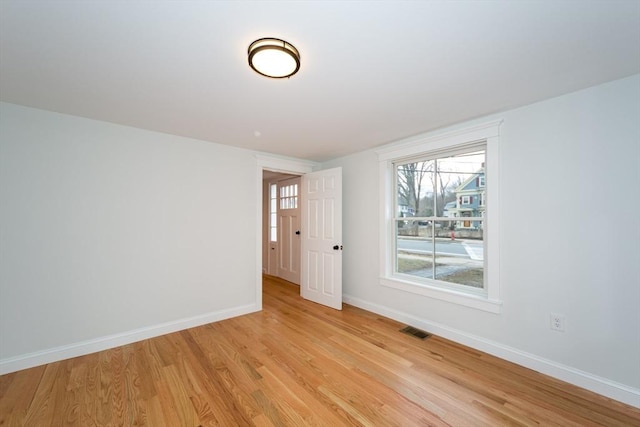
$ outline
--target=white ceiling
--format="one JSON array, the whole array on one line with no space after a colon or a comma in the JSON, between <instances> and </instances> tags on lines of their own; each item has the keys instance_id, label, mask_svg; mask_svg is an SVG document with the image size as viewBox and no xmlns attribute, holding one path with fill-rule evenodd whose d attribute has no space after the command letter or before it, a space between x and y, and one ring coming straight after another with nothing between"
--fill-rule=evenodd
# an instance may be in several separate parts
<instances>
[{"instance_id":1,"label":"white ceiling","mask_svg":"<svg viewBox=\"0 0 640 427\"><path fill-rule=\"evenodd\" d=\"M273 2L269 1L0 1L0 97L3 101L215 142L318 161L326 160L462 121L541 100L640 72L640 1L350 1ZM253 40L267 35L286 39L301 51L301 71L290 79L278 80L261 77L247 66L246 49Z\"/></svg>"}]
</instances>

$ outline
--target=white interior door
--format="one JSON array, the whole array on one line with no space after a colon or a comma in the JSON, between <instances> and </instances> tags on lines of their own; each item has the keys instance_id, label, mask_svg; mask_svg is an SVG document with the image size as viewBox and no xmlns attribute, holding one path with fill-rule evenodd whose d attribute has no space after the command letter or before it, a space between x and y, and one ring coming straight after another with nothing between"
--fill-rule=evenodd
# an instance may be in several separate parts
<instances>
[{"instance_id":1,"label":"white interior door","mask_svg":"<svg viewBox=\"0 0 640 427\"><path fill-rule=\"evenodd\" d=\"M302 257L301 294L303 298L340 310L342 309L342 168L335 168L306 174L302 176Z\"/></svg>"},{"instance_id":2,"label":"white interior door","mask_svg":"<svg viewBox=\"0 0 640 427\"><path fill-rule=\"evenodd\" d=\"M278 182L278 242L277 246L278 256L278 276L286 280L299 285L300 283L300 214L300 203L299 198L300 176L295 178L284 180Z\"/></svg>"}]
</instances>

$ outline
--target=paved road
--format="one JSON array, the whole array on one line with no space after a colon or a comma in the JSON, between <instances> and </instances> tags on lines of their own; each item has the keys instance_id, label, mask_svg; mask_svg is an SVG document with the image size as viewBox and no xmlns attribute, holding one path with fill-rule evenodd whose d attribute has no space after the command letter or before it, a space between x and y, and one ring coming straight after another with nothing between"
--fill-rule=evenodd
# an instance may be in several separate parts
<instances>
[{"instance_id":1,"label":"paved road","mask_svg":"<svg viewBox=\"0 0 640 427\"><path fill-rule=\"evenodd\" d=\"M483 246L482 242L470 241L461 241L439 240L436 240L436 253L439 254L482 260L483 254ZM420 253L432 253L432 245L431 241L398 238L398 249L411 252Z\"/></svg>"}]
</instances>

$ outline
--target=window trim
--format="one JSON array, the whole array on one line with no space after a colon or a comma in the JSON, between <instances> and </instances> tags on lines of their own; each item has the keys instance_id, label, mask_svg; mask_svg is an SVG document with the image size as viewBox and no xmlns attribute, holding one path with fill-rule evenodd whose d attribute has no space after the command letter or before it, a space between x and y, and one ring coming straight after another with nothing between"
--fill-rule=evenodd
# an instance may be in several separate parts
<instances>
[{"instance_id":1,"label":"window trim","mask_svg":"<svg viewBox=\"0 0 640 427\"><path fill-rule=\"evenodd\" d=\"M499 145L501 119L451 132L432 136L423 135L401 141L376 151L379 159L380 199L380 285L493 313L501 313L502 304L500 299L499 240ZM432 156L440 151L444 153L476 145L481 142L486 143L486 158L485 173L489 178L489 186L485 187L486 209L484 220L486 247L485 293L479 295L471 290L467 291L421 283L394 275L394 228L395 190L393 186L395 181L395 172L394 163L421 155Z\"/></svg>"}]
</instances>

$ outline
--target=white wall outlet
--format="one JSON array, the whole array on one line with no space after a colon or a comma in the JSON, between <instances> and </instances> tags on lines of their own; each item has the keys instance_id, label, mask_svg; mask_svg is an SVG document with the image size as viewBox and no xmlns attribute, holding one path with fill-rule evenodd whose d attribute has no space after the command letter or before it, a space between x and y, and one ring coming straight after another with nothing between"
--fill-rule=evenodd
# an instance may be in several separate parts
<instances>
[{"instance_id":1,"label":"white wall outlet","mask_svg":"<svg viewBox=\"0 0 640 427\"><path fill-rule=\"evenodd\" d=\"M565 318L563 315L557 314L553 314L553 312L550 316L550 328L557 331L564 332L565 330Z\"/></svg>"}]
</instances>

